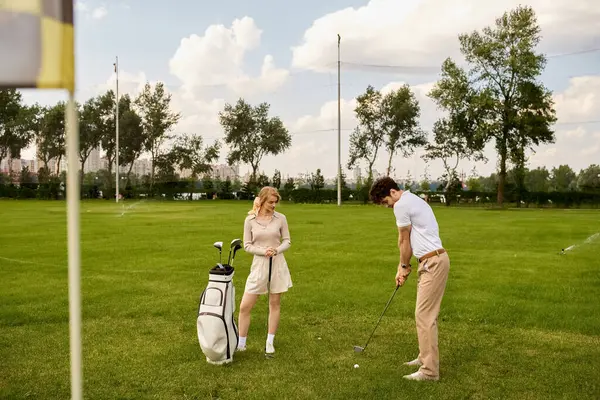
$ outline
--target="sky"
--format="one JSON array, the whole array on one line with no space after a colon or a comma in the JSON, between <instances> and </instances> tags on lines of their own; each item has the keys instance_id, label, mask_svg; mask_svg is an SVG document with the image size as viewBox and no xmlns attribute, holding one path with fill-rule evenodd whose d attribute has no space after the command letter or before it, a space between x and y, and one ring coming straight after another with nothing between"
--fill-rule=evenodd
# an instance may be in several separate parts
<instances>
[{"instance_id":1,"label":"sky","mask_svg":"<svg viewBox=\"0 0 600 400\"><path fill-rule=\"evenodd\" d=\"M558 118L555 143L538 146L529 158L529 167L569 165L577 171L593 163L600 164L600 2L593 0L500 0L493 2L474 0L339 0L290 2L278 0L225 0L218 2L179 0L170 3L157 0L77 0L76 5L76 99L82 101L115 87L116 79L113 64L119 58L119 92L135 96L146 82L163 81L172 97L172 109L182 114L174 134L201 134L209 144L224 136L217 117L226 103L235 103L240 96L253 104L269 102L271 115L281 117L292 136L292 147L279 156L265 155L259 169L271 177L276 168L285 176L321 170L326 178L333 178L337 170L337 98L337 35L341 35L341 158L344 171L351 178L353 173L346 168L349 137L356 124L354 114L355 98L371 85L385 93L405 83L410 85L421 105L420 126L428 133L440 114L427 95L439 77L441 63L449 56L462 63L457 35L493 25L496 18L519 4L532 6L536 12L542 35L538 50L548 55L548 62L541 79L553 93ZM394 176L405 177L408 173L419 181L425 172L434 180L443 173L442 161L423 162L421 149L407 159L397 156L393 160ZM462 161L459 169L469 175L473 169L480 175L488 175L496 170L497 158L492 142L486 150L487 163ZM62 91L23 90L26 103L52 104L67 97ZM375 169L384 172L388 157L384 152L375 165ZM23 152L23 158L33 158L34 147ZM220 162L225 163L228 149L223 145ZM249 166L241 165L242 175L249 170Z\"/></svg>"}]
</instances>

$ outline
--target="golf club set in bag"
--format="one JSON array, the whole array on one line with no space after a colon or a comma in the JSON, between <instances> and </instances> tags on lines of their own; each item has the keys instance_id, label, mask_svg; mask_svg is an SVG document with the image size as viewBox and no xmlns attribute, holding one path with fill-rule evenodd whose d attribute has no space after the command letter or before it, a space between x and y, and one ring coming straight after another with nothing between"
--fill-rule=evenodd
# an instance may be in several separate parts
<instances>
[{"instance_id":1,"label":"golf club set in bag","mask_svg":"<svg viewBox=\"0 0 600 400\"><path fill-rule=\"evenodd\" d=\"M231 243L227 263L222 265L222 252L223 242L215 242L213 246L219 250L219 263L210 270L208 284L200 296L197 320L197 332L199 343L208 363L218 365L229 363L233 361L233 356L239 341L239 335L234 316L235 308L235 288L233 282L234 271L233 262L237 251L242 248L242 239L234 239ZM399 287L397 285L378 320L372 332L364 346L354 346L354 351L359 353L364 351L392 301ZM269 287L271 278L272 259L269 259Z\"/></svg>"},{"instance_id":2,"label":"golf club set in bag","mask_svg":"<svg viewBox=\"0 0 600 400\"><path fill-rule=\"evenodd\" d=\"M200 296L197 320L197 332L199 343L208 363L219 365L229 363L233 360L233 355L238 345L239 335L234 317L235 307L235 288L233 283L234 269L232 265L237 251L242 248L242 239L234 239L230 245L228 260L226 264L222 264L222 252L223 242L215 242L214 245L219 251L220 258L219 263L210 270L208 284Z\"/></svg>"}]
</instances>

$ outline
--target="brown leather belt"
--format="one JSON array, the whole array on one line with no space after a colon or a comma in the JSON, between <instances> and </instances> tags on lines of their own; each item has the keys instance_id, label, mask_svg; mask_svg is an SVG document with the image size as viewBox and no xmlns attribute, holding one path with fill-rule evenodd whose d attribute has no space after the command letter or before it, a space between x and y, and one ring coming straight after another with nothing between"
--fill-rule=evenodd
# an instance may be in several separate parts
<instances>
[{"instance_id":1,"label":"brown leather belt","mask_svg":"<svg viewBox=\"0 0 600 400\"><path fill-rule=\"evenodd\" d=\"M442 254L446 253L446 250L442 248L443 249L438 249L424 255L420 258L418 260L419 263L431 257Z\"/></svg>"}]
</instances>

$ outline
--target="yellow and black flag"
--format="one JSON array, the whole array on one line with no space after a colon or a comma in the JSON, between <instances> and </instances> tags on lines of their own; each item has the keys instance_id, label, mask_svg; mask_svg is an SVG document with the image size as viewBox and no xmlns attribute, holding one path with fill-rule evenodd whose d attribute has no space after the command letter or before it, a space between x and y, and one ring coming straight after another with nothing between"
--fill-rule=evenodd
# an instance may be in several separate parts
<instances>
[{"instance_id":1,"label":"yellow and black flag","mask_svg":"<svg viewBox=\"0 0 600 400\"><path fill-rule=\"evenodd\" d=\"M63 88L73 93L75 84L74 49L73 0L0 0L0 88L38 88L42 89Z\"/></svg>"}]
</instances>

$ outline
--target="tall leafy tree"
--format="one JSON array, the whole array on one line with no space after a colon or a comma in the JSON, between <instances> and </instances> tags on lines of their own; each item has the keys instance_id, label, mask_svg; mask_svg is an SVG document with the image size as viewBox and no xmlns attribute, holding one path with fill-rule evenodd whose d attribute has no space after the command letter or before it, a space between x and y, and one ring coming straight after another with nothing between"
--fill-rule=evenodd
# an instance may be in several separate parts
<instances>
[{"instance_id":1,"label":"tall leafy tree","mask_svg":"<svg viewBox=\"0 0 600 400\"><path fill-rule=\"evenodd\" d=\"M480 32L476 31L459 35L461 50L466 60L472 67L469 75L473 84L487 99L488 111L485 115L488 121L488 128L482 140L494 139L499 158L500 166L497 199L500 206L503 202L507 168L507 162L515 151L527 144L547 143L553 140L554 135L550 128L555 120L555 113L549 92L538 79L546 64L545 55L536 53L535 49L540 40L540 30L533 8L520 6L496 19L494 27L486 27Z\"/></svg>"},{"instance_id":2,"label":"tall leafy tree","mask_svg":"<svg viewBox=\"0 0 600 400\"><path fill-rule=\"evenodd\" d=\"M368 179L369 185L373 178L373 166L377 158L377 154L384 142L385 132L383 128L382 107L382 96L380 92L375 90L373 86L369 85L364 93L357 97L357 105L354 111L358 122L357 126L351 135L350 140L349 159L347 165L347 169L352 169L357 165L359 161L363 160L367 163Z\"/></svg>"},{"instance_id":3,"label":"tall leafy tree","mask_svg":"<svg viewBox=\"0 0 600 400\"><path fill-rule=\"evenodd\" d=\"M175 155L176 162L181 170L189 170L191 174L191 181L192 189L195 184L196 178L202 174L209 173L212 169L212 163L219 159L220 142L216 141L211 145L205 146L202 136L193 134L195 135L186 135L178 137L172 150ZM190 192L190 201L192 198L192 190Z\"/></svg>"},{"instance_id":4,"label":"tall leafy tree","mask_svg":"<svg viewBox=\"0 0 600 400\"><path fill-rule=\"evenodd\" d=\"M99 116L99 123L98 128L101 139L101 145L107 160L107 174L103 174L102 177L106 186L106 191L105 196L111 196L113 192L113 178L112 176L114 164L116 160L116 111L115 106L116 96L114 91L110 90L98 96L96 100Z\"/></svg>"},{"instance_id":5,"label":"tall leafy tree","mask_svg":"<svg viewBox=\"0 0 600 400\"><path fill-rule=\"evenodd\" d=\"M157 158L161 153L161 148L165 140L171 138L168 134L174 127L181 118L181 114L171 111L171 100L172 96L166 91L163 83L159 82L152 88L150 84L146 83L143 90L135 100L138 110L143 122L145 142L144 149L150 153L152 162L151 171L151 191L154 183L155 167Z\"/></svg>"},{"instance_id":6,"label":"tall leafy tree","mask_svg":"<svg viewBox=\"0 0 600 400\"><path fill-rule=\"evenodd\" d=\"M79 120L80 147L79 154L79 159L81 167L81 183L83 186L84 180L84 166L94 148L99 148L102 137L102 122L101 115L97 98L90 98L80 107Z\"/></svg>"},{"instance_id":7,"label":"tall leafy tree","mask_svg":"<svg viewBox=\"0 0 600 400\"><path fill-rule=\"evenodd\" d=\"M281 175L280 171L276 169L272 180L273 187L274 187L277 189L279 189L281 185Z\"/></svg>"},{"instance_id":8,"label":"tall leafy tree","mask_svg":"<svg viewBox=\"0 0 600 400\"><path fill-rule=\"evenodd\" d=\"M312 190L318 191L321 189L325 186L324 177L322 174L320 169L316 169L316 173L310 175L309 182L311 189Z\"/></svg>"},{"instance_id":9,"label":"tall leafy tree","mask_svg":"<svg viewBox=\"0 0 600 400\"><path fill-rule=\"evenodd\" d=\"M58 176L60 169L60 163L65 153L65 102L60 102L44 110L44 114L41 121L41 125L37 140L37 154L39 159L43 161L45 167L48 168L48 164L51 159L56 161L55 171L48 171Z\"/></svg>"},{"instance_id":10,"label":"tall leafy tree","mask_svg":"<svg viewBox=\"0 0 600 400\"><path fill-rule=\"evenodd\" d=\"M442 65L442 74L441 78L427 95L436 103L439 110L445 113L444 117L434 123L433 132L433 141L425 146L425 154L421 157L425 160L433 160L438 159L442 161L446 177L454 177L461 159L470 159L476 161L485 160L483 153L484 142L483 135L488 128L483 117L487 106L485 96L481 95L471 84L465 71L459 67L450 59L446 59ZM453 179L445 179L446 184L444 190L449 191L453 183Z\"/></svg>"},{"instance_id":11,"label":"tall leafy tree","mask_svg":"<svg viewBox=\"0 0 600 400\"><path fill-rule=\"evenodd\" d=\"M262 102L257 106L253 106L240 98L235 105L226 104L223 111L219 113L220 122L225 132L225 142L231 150L226 158L229 165L241 162L249 164L252 169L251 182L257 182L257 174L260 163L264 156L268 154L277 155L288 149L291 145L291 136L279 117L269 117L270 104Z\"/></svg>"},{"instance_id":12,"label":"tall leafy tree","mask_svg":"<svg viewBox=\"0 0 600 400\"><path fill-rule=\"evenodd\" d=\"M386 175L390 176L393 156L398 152L404 157L408 157L412 155L416 148L423 146L427 143L427 137L425 132L419 128L420 107L418 101L411 90L409 85L405 84L397 90L389 92L383 97L381 106L382 126L385 133L385 147L389 155Z\"/></svg>"},{"instance_id":13,"label":"tall leafy tree","mask_svg":"<svg viewBox=\"0 0 600 400\"><path fill-rule=\"evenodd\" d=\"M550 186L552 191L562 192L574 190L577 188L577 175L570 166L566 165L561 165L556 167L551 170Z\"/></svg>"},{"instance_id":14,"label":"tall leafy tree","mask_svg":"<svg viewBox=\"0 0 600 400\"><path fill-rule=\"evenodd\" d=\"M39 127L39 114L37 105L29 107L22 104L22 96L20 92L14 89L0 89L0 160L7 158L20 158L22 150L28 147L35 136ZM12 172L12 165L9 163L9 172Z\"/></svg>"},{"instance_id":15,"label":"tall leafy tree","mask_svg":"<svg viewBox=\"0 0 600 400\"><path fill-rule=\"evenodd\" d=\"M544 167L539 167L532 170L527 170L524 178L525 187L528 191L535 192L548 192L550 188L550 172Z\"/></svg>"},{"instance_id":16,"label":"tall leafy tree","mask_svg":"<svg viewBox=\"0 0 600 400\"><path fill-rule=\"evenodd\" d=\"M596 164L591 164L588 168L581 170L579 174L577 183L580 190L588 192L593 192L600 191L600 165Z\"/></svg>"},{"instance_id":17,"label":"tall leafy tree","mask_svg":"<svg viewBox=\"0 0 600 400\"><path fill-rule=\"evenodd\" d=\"M550 143L554 142L554 134L549 125L554 123L556 120L551 92L538 85L528 82L524 82L518 95L517 108L518 106L517 117L515 120L515 134L509 138L509 147L511 155L511 159L515 166L517 191L518 195L517 205L520 207L522 194L526 191L526 176L527 150L533 150L533 146L537 146L542 143Z\"/></svg>"},{"instance_id":18,"label":"tall leafy tree","mask_svg":"<svg viewBox=\"0 0 600 400\"><path fill-rule=\"evenodd\" d=\"M119 119L119 162L121 166L128 166L126 177L126 187L129 186L131 179L131 172L135 163L144 151L144 146L146 139L141 118L134 108L134 105L129 95L125 94L120 100Z\"/></svg>"}]
</instances>

